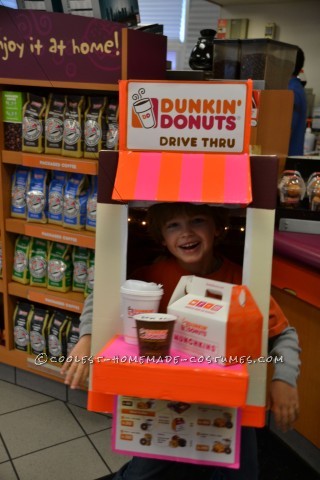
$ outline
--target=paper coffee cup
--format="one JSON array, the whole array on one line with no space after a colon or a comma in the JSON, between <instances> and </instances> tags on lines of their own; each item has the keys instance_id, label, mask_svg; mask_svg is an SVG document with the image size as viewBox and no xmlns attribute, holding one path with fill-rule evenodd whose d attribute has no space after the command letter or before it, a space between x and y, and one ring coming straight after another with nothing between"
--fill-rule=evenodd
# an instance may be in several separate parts
<instances>
[{"instance_id":1,"label":"paper coffee cup","mask_svg":"<svg viewBox=\"0 0 320 480\"><path fill-rule=\"evenodd\" d=\"M158 312L160 301L163 295L163 291L162 286L152 282L146 282L135 280L128 280L120 287L121 297L121 313L123 324L123 333L125 342L137 345L138 341L135 321L134 316L140 314L145 314Z\"/></svg>"},{"instance_id":2,"label":"paper coffee cup","mask_svg":"<svg viewBox=\"0 0 320 480\"><path fill-rule=\"evenodd\" d=\"M143 314L135 315L134 318L136 323L139 349L139 354L142 356L159 358L160 357L164 357L170 354L170 350L175 321L177 317L173 315L158 313L152 313L150 314Z\"/></svg>"}]
</instances>

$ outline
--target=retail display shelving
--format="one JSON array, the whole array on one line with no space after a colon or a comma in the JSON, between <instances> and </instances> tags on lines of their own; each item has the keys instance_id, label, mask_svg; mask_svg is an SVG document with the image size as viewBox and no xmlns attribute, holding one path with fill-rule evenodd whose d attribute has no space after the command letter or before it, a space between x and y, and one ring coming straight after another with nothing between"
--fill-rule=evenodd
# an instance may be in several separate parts
<instances>
[{"instance_id":1,"label":"retail display shelving","mask_svg":"<svg viewBox=\"0 0 320 480\"><path fill-rule=\"evenodd\" d=\"M130 77L155 78L164 78L166 62L166 37L129 29L124 25L102 20L74 17L72 32L67 26L70 17L64 14L48 13L32 11L23 12L10 9L0 7L0 21L3 34L12 39L16 38L25 48L23 57L6 61L1 57L0 94L5 90L31 92L46 95L55 91L68 94L118 96L118 80ZM0 113L0 196L2 200L0 208L0 228L3 253L3 277L0 281L0 292L3 297L3 311L4 323L0 348L0 362L32 372L51 379L63 381L57 374L59 367L54 365L34 366L34 356L14 349L13 315L17 299L25 300L46 306L80 314L83 307L84 293L72 292L63 293L13 282L12 276L15 240L19 234L91 249L95 249L95 233L91 231L70 229L46 223L36 223L11 217L11 178L16 166L20 165L89 175L98 175L98 160L5 150L3 121ZM58 37L66 50L66 56L55 63L52 56L52 44ZM46 52L40 56L28 48L32 34L40 36L39 41ZM83 46L94 45L102 45L103 51L91 53L80 51ZM44 32L39 26L42 21L47 21L48 31ZM70 70L75 69L79 73L73 78L69 78ZM29 21L27 33L21 31L25 21ZM111 55L111 44L116 48ZM107 36L113 39L107 41Z\"/></svg>"}]
</instances>

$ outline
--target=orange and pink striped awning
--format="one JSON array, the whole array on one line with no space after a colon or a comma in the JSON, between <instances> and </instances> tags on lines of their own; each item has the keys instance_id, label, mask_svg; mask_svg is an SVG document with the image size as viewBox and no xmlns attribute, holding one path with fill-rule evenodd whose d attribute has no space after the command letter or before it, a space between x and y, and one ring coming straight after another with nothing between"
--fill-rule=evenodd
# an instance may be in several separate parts
<instances>
[{"instance_id":1,"label":"orange and pink striped awning","mask_svg":"<svg viewBox=\"0 0 320 480\"><path fill-rule=\"evenodd\" d=\"M120 151L117 171L112 198L118 201L140 200L147 201L172 201L247 205L252 201L250 167L249 154L228 154L155 152Z\"/></svg>"}]
</instances>

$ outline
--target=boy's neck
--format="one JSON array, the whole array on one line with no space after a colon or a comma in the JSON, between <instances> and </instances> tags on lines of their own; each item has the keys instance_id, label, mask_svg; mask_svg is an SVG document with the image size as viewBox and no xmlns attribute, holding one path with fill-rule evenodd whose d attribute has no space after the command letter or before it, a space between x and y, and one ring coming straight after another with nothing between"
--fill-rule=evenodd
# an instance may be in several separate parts
<instances>
[{"instance_id":1,"label":"boy's neck","mask_svg":"<svg viewBox=\"0 0 320 480\"><path fill-rule=\"evenodd\" d=\"M202 276L210 275L219 269L222 263L222 259L220 256L216 256L212 258L210 262L206 262L202 264L186 264L178 262L182 268L183 268L188 271L191 275Z\"/></svg>"}]
</instances>

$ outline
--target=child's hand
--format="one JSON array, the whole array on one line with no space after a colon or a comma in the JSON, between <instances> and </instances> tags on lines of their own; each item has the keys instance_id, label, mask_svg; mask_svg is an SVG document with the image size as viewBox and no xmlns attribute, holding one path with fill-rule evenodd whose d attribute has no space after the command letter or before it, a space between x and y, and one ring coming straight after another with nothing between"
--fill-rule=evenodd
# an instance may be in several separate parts
<instances>
[{"instance_id":1,"label":"child's hand","mask_svg":"<svg viewBox=\"0 0 320 480\"><path fill-rule=\"evenodd\" d=\"M64 383L70 386L71 389L79 388L80 385L84 385L89 375L89 359L91 348L91 335L85 335L80 338L78 342L72 350L68 358L73 357L73 361L66 361L61 369L61 374L66 375Z\"/></svg>"},{"instance_id":2,"label":"child's hand","mask_svg":"<svg viewBox=\"0 0 320 480\"><path fill-rule=\"evenodd\" d=\"M293 387L285 382L279 380L271 381L270 391L269 406L273 414L277 428L285 432L292 428L293 424L298 417L299 413L299 401L297 388Z\"/></svg>"}]
</instances>

